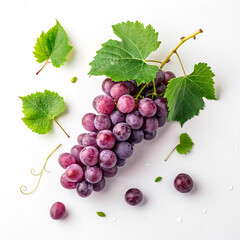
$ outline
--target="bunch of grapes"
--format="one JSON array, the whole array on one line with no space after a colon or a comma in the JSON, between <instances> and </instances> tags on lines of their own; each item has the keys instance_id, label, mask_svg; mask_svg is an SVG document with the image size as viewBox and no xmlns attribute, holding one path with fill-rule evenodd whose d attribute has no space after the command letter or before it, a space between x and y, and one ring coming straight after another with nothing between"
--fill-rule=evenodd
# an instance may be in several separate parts
<instances>
[{"instance_id":1,"label":"bunch of grapes","mask_svg":"<svg viewBox=\"0 0 240 240\"><path fill-rule=\"evenodd\" d=\"M99 114L89 113L85 114L82 119L82 125L89 133L80 134L77 139L78 145L73 146L70 153L64 153L59 156L59 163L65 170L60 180L63 187L69 189L76 189L78 194L82 197L87 197L94 191L98 192L104 189L105 183L105 178L109 178L115 176L118 171L118 167L124 166L127 160L133 153L133 146L145 140L152 140L156 135L156 131L158 127L162 127L166 123L168 112L167 105L167 101L163 96L167 85L170 79L176 76L171 72L164 72L160 69L157 73L154 83L150 82L144 89L144 84L137 86L136 81L134 80L119 82L115 82L108 78L103 81L102 85L102 89L105 94L97 96L93 101L93 107Z\"/></svg>"}]
</instances>

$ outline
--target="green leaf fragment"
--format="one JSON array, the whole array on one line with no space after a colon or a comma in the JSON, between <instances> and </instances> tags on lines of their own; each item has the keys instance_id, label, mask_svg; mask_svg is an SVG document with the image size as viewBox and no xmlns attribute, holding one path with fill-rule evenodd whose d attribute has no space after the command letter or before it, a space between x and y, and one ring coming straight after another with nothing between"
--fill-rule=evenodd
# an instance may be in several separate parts
<instances>
[{"instance_id":1,"label":"green leaf fragment","mask_svg":"<svg viewBox=\"0 0 240 240\"><path fill-rule=\"evenodd\" d=\"M90 64L91 66L90 75L105 75L111 78L115 81L122 81L127 80L136 79L137 84L146 83L154 80L159 67L155 66L146 64L145 60L149 55L152 52L158 49L160 43L158 40L158 34L150 24L145 29L143 24L137 21L135 23L127 21L113 26L113 32L123 41L110 40L103 44L101 49L97 51L97 54L94 59Z\"/></svg>"},{"instance_id":2,"label":"green leaf fragment","mask_svg":"<svg viewBox=\"0 0 240 240\"><path fill-rule=\"evenodd\" d=\"M105 217L107 215L103 212L97 212L97 215L101 217Z\"/></svg>"},{"instance_id":3,"label":"green leaf fragment","mask_svg":"<svg viewBox=\"0 0 240 240\"><path fill-rule=\"evenodd\" d=\"M155 180L155 182L160 182L162 179L162 177L158 176Z\"/></svg>"},{"instance_id":4,"label":"green leaf fragment","mask_svg":"<svg viewBox=\"0 0 240 240\"><path fill-rule=\"evenodd\" d=\"M184 133L180 135L180 142L176 147L177 152L180 154L187 154L192 148L194 144L192 140L187 133Z\"/></svg>"},{"instance_id":5,"label":"green leaf fragment","mask_svg":"<svg viewBox=\"0 0 240 240\"><path fill-rule=\"evenodd\" d=\"M72 83L75 83L77 81L77 77L73 77L71 80Z\"/></svg>"}]
</instances>

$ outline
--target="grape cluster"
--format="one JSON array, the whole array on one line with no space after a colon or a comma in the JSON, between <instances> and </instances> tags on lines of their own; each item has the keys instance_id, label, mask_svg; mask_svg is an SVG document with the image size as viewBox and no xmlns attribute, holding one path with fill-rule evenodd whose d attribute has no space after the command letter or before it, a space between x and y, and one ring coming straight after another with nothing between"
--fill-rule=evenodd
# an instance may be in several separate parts
<instances>
[{"instance_id":1,"label":"grape cluster","mask_svg":"<svg viewBox=\"0 0 240 240\"><path fill-rule=\"evenodd\" d=\"M102 85L102 89L105 94L97 96L93 101L93 107L99 114L89 113L85 114L82 119L82 125L89 132L78 135L78 145L73 146L70 153L64 153L59 156L59 163L65 170L60 181L63 187L69 189L76 189L78 194L82 197L87 197L94 191L99 192L105 187L105 178L116 176L119 167L125 166L126 161L133 153L133 145L140 143L143 139L150 140L156 136L156 131L158 127L162 127L165 123L168 115L167 100L162 96L170 79L176 76L171 72L164 72L160 69L157 74L154 83L150 82L144 89L144 84L137 86L135 80L120 82L115 82L108 78L103 81Z\"/></svg>"}]
</instances>

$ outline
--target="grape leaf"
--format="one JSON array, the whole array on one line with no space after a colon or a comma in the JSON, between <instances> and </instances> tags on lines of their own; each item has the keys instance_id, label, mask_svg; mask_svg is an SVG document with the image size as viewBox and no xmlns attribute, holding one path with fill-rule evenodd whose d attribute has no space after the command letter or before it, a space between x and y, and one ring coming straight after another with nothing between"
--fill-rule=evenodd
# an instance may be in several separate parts
<instances>
[{"instance_id":1,"label":"grape leaf","mask_svg":"<svg viewBox=\"0 0 240 240\"><path fill-rule=\"evenodd\" d=\"M101 49L97 51L97 54L94 59L90 64L91 66L90 75L105 75L111 78L115 81L119 81L135 79L138 85L142 83L146 83L154 80L159 67L155 66L146 64L145 60L149 55L152 52L158 49L160 43L158 40L158 34L150 24L145 29L143 24L137 21L135 23L130 21L117 24L112 26L114 33L123 41L110 40L103 44Z\"/></svg>"},{"instance_id":2,"label":"grape leaf","mask_svg":"<svg viewBox=\"0 0 240 240\"><path fill-rule=\"evenodd\" d=\"M175 120L180 122L181 126L188 120L192 118L193 116L198 115L200 110L204 108L204 104L203 97L207 99L216 100L215 93L213 77L215 76L208 65L205 63L199 63L194 66L194 71L190 75L176 78L170 80L169 84L168 84L166 92L164 96L167 98L168 102L169 113L168 118L169 121Z\"/></svg>"},{"instance_id":3,"label":"grape leaf","mask_svg":"<svg viewBox=\"0 0 240 240\"><path fill-rule=\"evenodd\" d=\"M162 177L158 176L155 180L155 182L160 182L162 179Z\"/></svg>"},{"instance_id":4,"label":"grape leaf","mask_svg":"<svg viewBox=\"0 0 240 240\"><path fill-rule=\"evenodd\" d=\"M28 95L24 97L19 97L22 101L23 105L23 112L25 116L22 119L26 126L32 130L32 131L37 133L40 134L44 134L48 133L51 129L51 120L54 120L54 118L64 111L66 107L65 104L64 99L56 93L46 90L43 92L38 92L34 94Z\"/></svg>"},{"instance_id":5,"label":"grape leaf","mask_svg":"<svg viewBox=\"0 0 240 240\"><path fill-rule=\"evenodd\" d=\"M180 142L176 147L177 152L180 154L187 154L192 148L194 144L191 139L187 133L184 133L180 135Z\"/></svg>"},{"instance_id":6,"label":"grape leaf","mask_svg":"<svg viewBox=\"0 0 240 240\"><path fill-rule=\"evenodd\" d=\"M97 215L101 217L105 217L107 215L103 212L97 212Z\"/></svg>"},{"instance_id":7,"label":"grape leaf","mask_svg":"<svg viewBox=\"0 0 240 240\"><path fill-rule=\"evenodd\" d=\"M52 62L52 66L59 67L65 63L67 59L67 56L73 47L68 44L68 37L65 31L58 21L56 19L56 25L50 29L47 33L42 32L39 38L38 38L34 48L36 50L33 52L37 62L41 63L47 60L47 62L50 58Z\"/></svg>"}]
</instances>

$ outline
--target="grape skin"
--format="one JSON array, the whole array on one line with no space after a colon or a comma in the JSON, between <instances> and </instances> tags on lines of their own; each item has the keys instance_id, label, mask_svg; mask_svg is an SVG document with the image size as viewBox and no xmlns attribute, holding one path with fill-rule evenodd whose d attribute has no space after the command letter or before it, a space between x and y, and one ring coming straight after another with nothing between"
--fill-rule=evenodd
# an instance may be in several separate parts
<instances>
[{"instance_id":1,"label":"grape skin","mask_svg":"<svg viewBox=\"0 0 240 240\"><path fill-rule=\"evenodd\" d=\"M102 179L98 182L94 184L93 185L93 191L98 192L102 191L104 189L105 185L106 182L104 177L102 177Z\"/></svg>"},{"instance_id":2,"label":"grape skin","mask_svg":"<svg viewBox=\"0 0 240 240\"><path fill-rule=\"evenodd\" d=\"M93 167L87 167L87 169L85 171L85 179L90 183L94 184L98 182L102 179L102 171L99 167L95 166L91 166Z\"/></svg>"},{"instance_id":3,"label":"grape skin","mask_svg":"<svg viewBox=\"0 0 240 240\"><path fill-rule=\"evenodd\" d=\"M63 173L60 179L60 182L63 187L67 189L75 189L77 185L77 182L71 182L67 180L65 173Z\"/></svg>"},{"instance_id":4,"label":"grape skin","mask_svg":"<svg viewBox=\"0 0 240 240\"><path fill-rule=\"evenodd\" d=\"M135 107L135 102L134 98L130 95L124 95L120 97L117 103L117 106L120 112L124 113L128 113L132 112Z\"/></svg>"},{"instance_id":5,"label":"grape skin","mask_svg":"<svg viewBox=\"0 0 240 240\"><path fill-rule=\"evenodd\" d=\"M138 129L142 127L143 123L143 117L138 110L136 110L132 111L133 112L127 114L126 117L126 123L129 124L132 129Z\"/></svg>"},{"instance_id":6,"label":"grape skin","mask_svg":"<svg viewBox=\"0 0 240 240\"><path fill-rule=\"evenodd\" d=\"M101 113L102 114L107 114L107 115L111 114L115 107L115 103L113 99L113 98L109 97L111 96L105 95L103 95L99 97L96 102L96 108L97 112Z\"/></svg>"},{"instance_id":7,"label":"grape skin","mask_svg":"<svg viewBox=\"0 0 240 240\"><path fill-rule=\"evenodd\" d=\"M117 110L115 111L114 111L111 113L110 118L111 120L113 125L115 125L121 122L124 122L125 120L125 115L119 111Z\"/></svg>"},{"instance_id":8,"label":"grape skin","mask_svg":"<svg viewBox=\"0 0 240 240\"><path fill-rule=\"evenodd\" d=\"M65 169L70 165L76 163L76 159L74 157L71 153L63 153L59 156L58 161L61 167L63 167Z\"/></svg>"},{"instance_id":9,"label":"grape skin","mask_svg":"<svg viewBox=\"0 0 240 240\"><path fill-rule=\"evenodd\" d=\"M126 123L118 123L113 129L113 133L116 139L116 140L121 141L125 141L129 138L131 134L131 130L130 126Z\"/></svg>"},{"instance_id":10,"label":"grape skin","mask_svg":"<svg viewBox=\"0 0 240 240\"><path fill-rule=\"evenodd\" d=\"M94 166L96 163L97 165L99 153L97 148L90 146L88 146L84 148L80 153L80 159L83 164L87 166Z\"/></svg>"},{"instance_id":11,"label":"grape skin","mask_svg":"<svg viewBox=\"0 0 240 240\"><path fill-rule=\"evenodd\" d=\"M71 182L77 182L81 180L83 176L83 169L77 164L73 164L69 166L68 166L65 171L65 175L67 180Z\"/></svg>"},{"instance_id":12,"label":"grape skin","mask_svg":"<svg viewBox=\"0 0 240 240\"><path fill-rule=\"evenodd\" d=\"M188 175L184 173L182 173L178 175L177 176L174 181L174 186L176 189L178 191L182 193L186 193L192 190L193 186L193 182L192 178Z\"/></svg>"},{"instance_id":13,"label":"grape skin","mask_svg":"<svg viewBox=\"0 0 240 240\"><path fill-rule=\"evenodd\" d=\"M157 111L157 108L155 104L152 100L148 98L145 98L140 100L138 105L138 109L142 116L147 117L151 117L155 115Z\"/></svg>"},{"instance_id":14,"label":"grape skin","mask_svg":"<svg viewBox=\"0 0 240 240\"><path fill-rule=\"evenodd\" d=\"M130 94L130 90L127 85L126 85L123 83L118 83L114 85L111 89L110 94L113 98L117 100L122 96L128 94Z\"/></svg>"},{"instance_id":15,"label":"grape skin","mask_svg":"<svg viewBox=\"0 0 240 240\"><path fill-rule=\"evenodd\" d=\"M111 89L116 83L111 80L110 78L106 78L103 82L102 85L102 89L105 94L110 95L110 91Z\"/></svg>"},{"instance_id":16,"label":"grape skin","mask_svg":"<svg viewBox=\"0 0 240 240\"><path fill-rule=\"evenodd\" d=\"M143 127L142 126L143 131L150 133L153 133L158 127L158 121L156 117L152 117L150 118L145 118L144 122Z\"/></svg>"},{"instance_id":17,"label":"grape skin","mask_svg":"<svg viewBox=\"0 0 240 240\"><path fill-rule=\"evenodd\" d=\"M129 158L133 153L133 148L131 144L127 142L117 142L113 149L118 158L125 159Z\"/></svg>"},{"instance_id":18,"label":"grape skin","mask_svg":"<svg viewBox=\"0 0 240 240\"><path fill-rule=\"evenodd\" d=\"M135 206L141 203L143 199L143 195L141 191L139 189L135 188L132 188L128 190L125 194L125 199L128 204L132 206Z\"/></svg>"},{"instance_id":19,"label":"grape skin","mask_svg":"<svg viewBox=\"0 0 240 240\"><path fill-rule=\"evenodd\" d=\"M92 132L96 132L97 130L94 125L94 120L96 116L96 114L92 113L88 113L84 115L82 119L82 124L84 128L88 131Z\"/></svg>"},{"instance_id":20,"label":"grape skin","mask_svg":"<svg viewBox=\"0 0 240 240\"><path fill-rule=\"evenodd\" d=\"M110 129L111 125L111 121L109 117L110 116L108 116L104 114L100 114L96 116L94 120L94 125L95 127L98 131Z\"/></svg>"},{"instance_id":21,"label":"grape skin","mask_svg":"<svg viewBox=\"0 0 240 240\"><path fill-rule=\"evenodd\" d=\"M50 210L50 215L52 219L56 220L60 220L60 219L64 218L64 217L66 213L66 208L64 204L60 202L55 202L52 206Z\"/></svg>"},{"instance_id":22,"label":"grape skin","mask_svg":"<svg viewBox=\"0 0 240 240\"><path fill-rule=\"evenodd\" d=\"M98 133L96 141L97 141L97 145L102 149L110 149L114 146L115 142L115 138L113 133L109 130L103 130Z\"/></svg>"},{"instance_id":23,"label":"grape skin","mask_svg":"<svg viewBox=\"0 0 240 240\"><path fill-rule=\"evenodd\" d=\"M93 185L87 181L85 180L83 181L78 183L77 187L76 188L78 195L85 198L86 196L87 198L90 194L91 196L91 194L93 190Z\"/></svg>"},{"instance_id":24,"label":"grape skin","mask_svg":"<svg viewBox=\"0 0 240 240\"><path fill-rule=\"evenodd\" d=\"M115 153L113 151L109 150L104 150L100 153L99 158L99 165L104 168L111 168L115 166L117 162L117 158Z\"/></svg>"}]
</instances>

